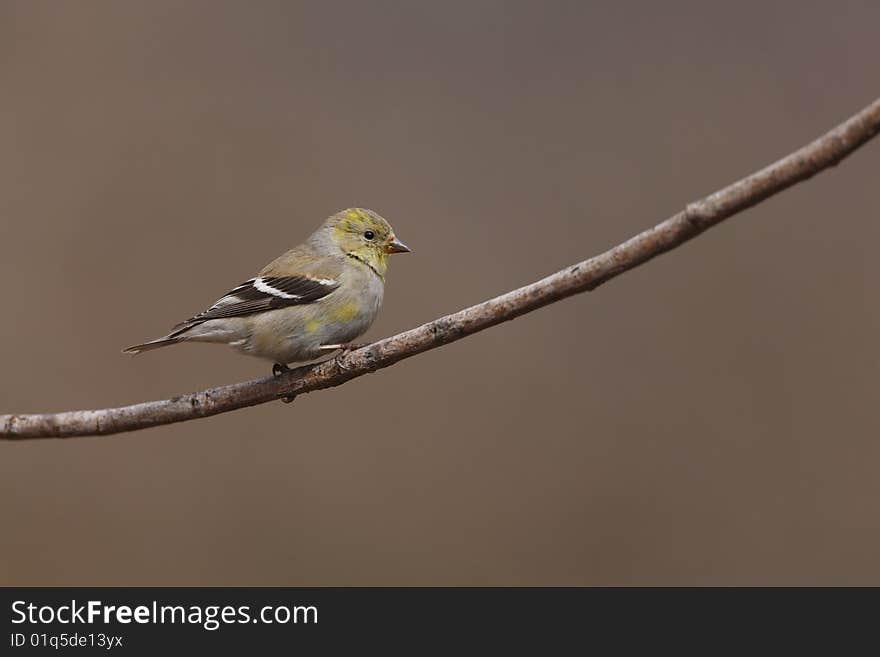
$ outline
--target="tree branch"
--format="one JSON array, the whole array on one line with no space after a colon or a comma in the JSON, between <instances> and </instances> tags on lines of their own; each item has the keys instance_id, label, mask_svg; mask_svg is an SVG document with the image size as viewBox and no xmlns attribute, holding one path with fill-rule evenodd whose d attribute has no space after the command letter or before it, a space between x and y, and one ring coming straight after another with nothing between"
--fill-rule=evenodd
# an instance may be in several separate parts
<instances>
[{"instance_id":1,"label":"tree branch","mask_svg":"<svg viewBox=\"0 0 880 657\"><path fill-rule=\"evenodd\" d=\"M832 167L880 132L880 98L818 139L765 168L698 201L654 227L605 252L521 288L322 363L293 370L278 378L266 378L218 387L165 400L99 410L85 410L48 414L0 415L0 438L9 440L113 434L210 416L338 385L420 353L450 343L578 293L592 290L610 279L688 241L727 218L827 168Z\"/></svg>"}]
</instances>

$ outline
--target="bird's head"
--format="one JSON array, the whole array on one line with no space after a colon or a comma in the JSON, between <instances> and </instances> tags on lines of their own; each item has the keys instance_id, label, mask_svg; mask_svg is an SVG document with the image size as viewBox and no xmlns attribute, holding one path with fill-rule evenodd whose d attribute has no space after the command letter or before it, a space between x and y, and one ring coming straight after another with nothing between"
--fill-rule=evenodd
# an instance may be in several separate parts
<instances>
[{"instance_id":1,"label":"bird's head","mask_svg":"<svg viewBox=\"0 0 880 657\"><path fill-rule=\"evenodd\" d=\"M393 229L387 221L374 211L360 208L350 208L337 213L330 217L318 231L322 238L347 255L357 259L369 266L383 279L387 268L387 258L389 254L410 252L409 248L395 236Z\"/></svg>"}]
</instances>

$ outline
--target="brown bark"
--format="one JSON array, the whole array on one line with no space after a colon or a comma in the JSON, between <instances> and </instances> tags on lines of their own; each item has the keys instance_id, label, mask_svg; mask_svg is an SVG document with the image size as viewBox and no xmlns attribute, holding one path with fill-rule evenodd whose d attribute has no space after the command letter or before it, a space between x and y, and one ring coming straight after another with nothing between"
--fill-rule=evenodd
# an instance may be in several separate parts
<instances>
[{"instance_id":1,"label":"brown bark","mask_svg":"<svg viewBox=\"0 0 880 657\"><path fill-rule=\"evenodd\" d=\"M686 242L720 222L817 173L836 164L880 132L880 98L826 134L780 160L696 202L656 226L603 253L526 286L317 365L292 370L279 378L268 378L222 386L169 399L100 410L84 410L47 414L0 415L0 438L11 440L112 434L200 418L339 385L425 351L445 345L570 296L593 289L616 276Z\"/></svg>"}]
</instances>

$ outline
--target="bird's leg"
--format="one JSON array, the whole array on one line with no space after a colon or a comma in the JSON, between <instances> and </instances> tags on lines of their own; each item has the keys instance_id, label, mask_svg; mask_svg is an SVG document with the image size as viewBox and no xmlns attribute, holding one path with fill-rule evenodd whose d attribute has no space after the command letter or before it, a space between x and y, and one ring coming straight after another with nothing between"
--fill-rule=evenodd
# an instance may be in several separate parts
<instances>
[{"instance_id":1,"label":"bird's leg","mask_svg":"<svg viewBox=\"0 0 880 657\"><path fill-rule=\"evenodd\" d=\"M272 370L274 378L279 378L285 373L290 371L290 368L286 364L280 363L274 363ZM282 398L283 403L290 403L295 400L296 395L289 395Z\"/></svg>"},{"instance_id":2,"label":"bird's leg","mask_svg":"<svg viewBox=\"0 0 880 657\"><path fill-rule=\"evenodd\" d=\"M322 345L320 349L328 352L339 351L339 353L332 359L336 362L338 366L344 370L350 369L341 359L348 354L355 350L368 346L368 343L341 343L343 344Z\"/></svg>"}]
</instances>

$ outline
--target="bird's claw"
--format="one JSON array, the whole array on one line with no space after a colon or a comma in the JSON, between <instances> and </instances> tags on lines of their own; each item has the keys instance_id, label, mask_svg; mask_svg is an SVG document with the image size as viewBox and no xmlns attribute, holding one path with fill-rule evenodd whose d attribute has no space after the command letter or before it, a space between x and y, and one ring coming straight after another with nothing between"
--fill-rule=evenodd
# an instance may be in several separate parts
<instances>
[{"instance_id":1,"label":"bird's claw","mask_svg":"<svg viewBox=\"0 0 880 657\"><path fill-rule=\"evenodd\" d=\"M281 363L274 363L272 370L273 376L276 378L280 378L284 374L292 370L285 364ZM281 398L284 403L289 403L293 402L297 395L286 395Z\"/></svg>"},{"instance_id":2,"label":"bird's claw","mask_svg":"<svg viewBox=\"0 0 880 657\"><path fill-rule=\"evenodd\" d=\"M345 343L347 344L331 345L324 346L327 349L332 348L335 350L339 350L339 352L333 359L339 368L346 371L350 369L344 362L344 357L356 350L369 346L369 343Z\"/></svg>"}]
</instances>

